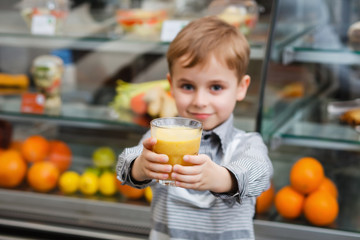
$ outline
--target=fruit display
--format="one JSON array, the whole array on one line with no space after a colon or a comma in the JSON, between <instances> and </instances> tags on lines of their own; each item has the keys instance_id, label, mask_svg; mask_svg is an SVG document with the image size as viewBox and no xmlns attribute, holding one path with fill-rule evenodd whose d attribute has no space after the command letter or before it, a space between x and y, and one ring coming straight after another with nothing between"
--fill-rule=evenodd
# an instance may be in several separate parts
<instances>
[{"instance_id":1,"label":"fruit display","mask_svg":"<svg viewBox=\"0 0 360 240\"><path fill-rule=\"evenodd\" d=\"M325 177L323 167L319 161L313 158L309 157L305 157L297 161L293 166L290 173L290 182L292 187L297 191L303 194L307 194L312 192L318 188Z\"/></svg>"},{"instance_id":2,"label":"fruit display","mask_svg":"<svg viewBox=\"0 0 360 240\"><path fill-rule=\"evenodd\" d=\"M112 172L106 171L99 177L99 190L102 195L107 196L113 196L117 191L116 182L118 181L116 177L116 174Z\"/></svg>"},{"instance_id":3,"label":"fruit display","mask_svg":"<svg viewBox=\"0 0 360 240\"><path fill-rule=\"evenodd\" d=\"M16 187L21 184L26 174L27 170L27 165L25 161L19 152L15 150L10 149L8 150L3 150L0 154L0 187L2 187L11 188Z\"/></svg>"},{"instance_id":4,"label":"fruit display","mask_svg":"<svg viewBox=\"0 0 360 240\"><path fill-rule=\"evenodd\" d=\"M145 193L145 189L140 189L134 188L130 186L122 184L122 182L118 181L117 180L116 184L118 191L127 198L130 199L134 200L139 199L143 197Z\"/></svg>"},{"instance_id":5,"label":"fruit display","mask_svg":"<svg viewBox=\"0 0 360 240\"><path fill-rule=\"evenodd\" d=\"M91 172L85 172L80 176L79 185L79 191L85 195L93 195L96 193L97 193L99 186L99 179L97 175L95 173Z\"/></svg>"},{"instance_id":6,"label":"fruit display","mask_svg":"<svg viewBox=\"0 0 360 240\"><path fill-rule=\"evenodd\" d=\"M275 197L275 206L279 214L283 217L287 219L294 219L300 216L302 212L305 196L295 190L290 186L285 186L278 191Z\"/></svg>"},{"instance_id":7,"label":"fruit display","mask_svg":"<svg viewBox=\"0 0 360 240\"><path fill-rule=\"evenodd\" d=\"M75 193L79 189L80 177L79 173L78 173L74 171L67 171L63 173L62 173L59 179L58 186L61 192L67 195Z\"/></svg>"},{"instance_id":8,"label":"fruit display","mask_svg":"<svg viewBox=\"0 0 360 240\"><path fill-rule=\"evenodd\" d=\"M325 191L329 193L335 197L336 200L338 197L338 191L336 186L332 180L327 177L325 177L323 181L321 183L317 190L321 191Z\"/></svg>"},{"instance_id":9,"label":"fruit display","mask_svg":"<svg viewBox=\"0 0 360 240\"><path fill-rule=\"evenodd\" d=\"M115 153L113 149L109 147L103 146L98 148L93 152L92 158L94 166L100 168L106 168L114 166L116 159Z\"/></svg>"},{"instance_id":10,"label":"fruit display","mask_svg":"<svg viewBox=\"0 0 360 240\"><path fill-rule=\"evenodd\" d=\"M28 169L27 180L28 184L36 191L41 192L49 192L49 191L54 189L57 185L59 177L59 169L52 163L48 161L43 161L41 162L36 162L30 166L29 171Z\"/></svg>"},{"instance_id":11,"label":"fruit display","mask_svg":"<svg viewBox=\"0 0 360 240\"><path fill-rule=\"evenodd\" d=\"M168 80L160 80L141 83L129 83L119 80L118 85L116 89L117 94L113 100L110 105L115 111L120 112L126 110L130 111L136 115L147 115L152 118L159 117L173 117L177 115L177 111L174 99L173 98L170 93L170 86Z\"/></svg>"},{"instance_id":12,"label":"fruit display","mask_svg":"<svg viewBox=\"0 0 360 240\"><path fill-rule=\"evenodd\" d=\"M48 155L50 150L50 146L49 141L45 138L39 135L34 135L29 137L22 143L21 150L23 156L28 163L32 163L44 161L45 159Z\"/></svg>"},{"instance_id":13,"label":"fruit display","mask_svg":"<svg viewBox=\"0 0 360 240\"><path fill-rule=\"evenodd\" d=\"M150 203L152 202L153 196L153 192L150 186L149 186L145 188L144 193L145 199Z\"/></svg>"},{"instance_id":14,"label":"fruit display","mask_svg":"<svg viewBox=\"0 0 360 240\"><path fill-rule=\"evenodd\" d=\"M307 220L312 224L318 226L324 226L329 225L335 220L337 216L339 211L339 207L336 198L326 191L321 191L317 190L309 195L305 200L304 205L304 214Z\"/></svg>"},{"instance_id":15,"label":"fruit display","mask_svg":"<svg viewBox=\"0 0 360 240\"><path fill-rule=\"evenodd\" d=\"M72 166L73 160L73 153L70 145L61 140L53 139L48 139L40 135L33 135L28 137L23 141L15 140L10 143L8 148L0 148L0 188L28 190L44 194L58 194L69 197L73 196L87 198L98 198L104 200L111 197L113 199L119 198L118 201L135 200L143 201L145 203L150 203L152 198L152 193L150 187L146 190L133 188L129 186L121 184L116 175L115 168L117 154L114 149L108 146L101 146L94 149L89 160L87 165L81 166Z\"/></svg>"},{"instance_id":16,"label":"fruit display","mask_svg":"<svg viewBox=\"0 0 360 240\"><path fill-rule=\"evenodd\" d=\"M275 194L275 190L274 185L275 184L271 183L270 187L259 195L256 200L256 205L255 210L257 214L261 214L265 213L270 209L273 204Z\"/></svg>"},{"instance_id":17,"label":"fruit display","mask_svg":"<svg viewBox=\"0 0 360 240\"><path fill-rule=\"evenodd\" d=\"M64 142L59 140L53 140L49 142L50 146L49 147L49 153L47 157L48 161L53 163L58 168L60 172L62 172L66 171L70 167L72 160L72 154L71 150L68 145Z\"/></svg>"},{"instance_id":18,"label":"fruit display","mask_svg":"<svg viewBox=\"0 0 360 240\"><path fill-rule=\"evenodd\" d=\"M290 184L281 188L275 195L275 206L279 215L286 219L296 219L302 216L311 224L317 226L327 226L333 223L337 218L339 211L339 205L337 200L338 192L336 185L331 179L326 176L323 166L317 159L310 157L304 157L297 160L293 165L290 171Z\"/></svg>"}]
</instances>

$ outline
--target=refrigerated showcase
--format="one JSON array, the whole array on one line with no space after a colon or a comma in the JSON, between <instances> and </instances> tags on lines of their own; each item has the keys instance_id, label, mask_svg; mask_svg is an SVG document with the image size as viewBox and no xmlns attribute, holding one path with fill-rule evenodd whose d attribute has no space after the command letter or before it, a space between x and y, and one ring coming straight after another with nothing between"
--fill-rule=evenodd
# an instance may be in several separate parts
<instances>
[{"instance_id":1,"label":"refrigerated showcase","mask_svg":"<svg viewBox=\"0 0 360 240\"><path fill-rule=\"evenodd\" d=\"M359 48L350 29L358 20L360 1L291 1L282 0L275 1L262 80L261 109L257 123L259 130L268 144L275 171L273 180L277 191L290 183L290 171L294 163L302 157L313 157L320 161L324 168L325 175L334 181L339 191L338 200L340 210L337 219L331 225L318 227L311 225L304 215L292 220L285 219L273 208L267 216L258 216L254 219L271 220L271 224L292 224L289 231L283 232L279 229L277 233L269 235L281 240L286 235L292 239L358 239L360 227L359 222L359 193L357 186L360 180L359 149L359 136L358 127L353 122L344 121L344 114L359 107L356 102L360 77L358 70L359 58Z\"/></svg>"},{"instance_id":2,"label":"refrigerated showcase","mask_svg":"<svg viewBox=\"0 0 360 240\"><path fill-rule=\"evenodd\" d=\"M274 183L277 190L288 183L288 173L293 163L302 156L313 156L321 161L327 173L338 185L340 210L338 218L330 227L314 227L303 218L292 220L283 219L273 206L267 214L255 215L255 233L258 239L359 239L360 233L358 184L360 177L358 156L360 143L357 128L340 122L338 116L328 113L328 106L335 102L345 102L356 98L357 90L359 53L348 41L347 30L358 18L360 1L311 0L277 0L272 2L271 13L267 11L260 12L258 24L248 37L251 47L251 57L249 70L252 80L248 95L235 109L235 126L248 131L259 131L267 144L274 167ZM103 13L105 9L93 9L88 5L70 9L73 20L77 16L92 20L91 29L81 26L74 25L71 31L48 36L32 34L12 0L6 2L0 16L0 71L11 74L25 73L30 79L30 90L34 90L30 69L33 59L37 56L50 53L54 50L67 49L71 51L76 69L76 90L64 94L61 115L31 114L20 112L21 93L0 94L0 118L13 123L13 139L22 140L31 134L40 134L49 138L56 138L68 142L73 152L72 170L82 171L90 164L92 150L105 144L120 153L123 148L136 144L148 127L135 122L133 113L115 114L108 104L114 98L116 81L121 79L131 83L164 79L167 71L164 57L168 44L160 39L159 35L146 36L130 34L120 31L113 14L95 18L93 13ZM150 226L150 205L144 200L130 200L120 195L108 198L99 194L88 198L79 193L72 196L64 196L58 189L47 193L37 193L25 184L15 189L0 189L0 228L4 229L1 234L16 235L22 233L40 237L46 234L67 238L108 239L146 239ZM205 11L199 11L186 16L190 19L202 16ZM184 20L185 16L177 16L179 20ZM103 1L113 5L115 1ZM101 26L94 32L94 26Z\"/></svg>"}]
</instances>

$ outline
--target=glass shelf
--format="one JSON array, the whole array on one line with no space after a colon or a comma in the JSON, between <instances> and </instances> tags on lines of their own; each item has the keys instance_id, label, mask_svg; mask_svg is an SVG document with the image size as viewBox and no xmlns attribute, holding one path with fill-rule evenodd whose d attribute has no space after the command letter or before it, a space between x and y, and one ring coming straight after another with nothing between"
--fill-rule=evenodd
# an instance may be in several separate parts
<instances>
[{"instance_id":1,"label":"glass shelf","mask_svg":"<svg viewBox=\"0 0 360 240\"><path fill-rule=\"evenodd\" d=\"M282 55L282 62L285 64L289 64L293 62L308 62L313 63L336 64L352 65L360 63L360 49L354 47L345 40L340 39L339 35L333 27L326 25L328 26L322 26L317 28L310 33L303 36L284 48Z\"/></svg>"},{"instance_id":2,"label":"glass shelf","mask_svg":"<svg viewBox=\"0 0 360 240\"><path fill-rule=\"evenodd\" d=\"M60 115L32 114L24 113L20 112L21 100L20 96L15 96L11 97L0 97L0 117L2 118L14 120L27 120L32 121L36 120L43 121L48 121L65 125L80 127L86 127L106 129L128 129L137 132L144 132L147 130L149 121L146 117L139 117L127 110L117 111L114 110L110 107L102 105L92 105L81 103L66 102L62 104L62 109Z\"/></svg>"},{"instance_id":3,"label":"glass shelf","mask_svg":"<svg viewBox=\"0 0 360 240\"><path fill-rule=\"evenodd\" d=\"M315 101L302 108L298 108L297 110L287 122L272 135L271 140L271 146L275 148L281 145L292 145L322 148L330 148L340 150L351 150L360 151L360 133L353 127L346 124L340 123L339 116L336 116L328 114L326 108L328 101Z\"/></svg>"},{"instance_id":4,"label":"glass shelf","mask_svg":"<svg viewBox=\"0 0 360 240\"><path fill-rule=\"evenodd\" d=\"M18 121L26 121L30 122L37 121L42 121L56 123L66 126L93 128L96 129L112 129L127 130L139 133L143 133L148 130L151 119L148 115L141 116L137 115L126 109L119 109L115 111L112 107L105 105L93 105L81 102L66 101L62 103L61 113L59 115L37 114L22 113L20 110L21 102L21 97L16 95L12 96L0 96L0 118ZM235 126L246 131L252 131L255 127L255 119L251 110L256 103L250 100L243 104L239 104L235 109L234 114L234 122Z\"/></svg>"},{"instance_id":5,"label":"glass shelf","mask_svg":"<svg viewBox=\"0 0 360 240\"><path fill-rule=\"evenodd\" d=\"M90 24L86 25L77 24L75 27L73 26L67 31L65 27L64 33L51 36L43 35L37 35L31 34L29 29L20 15L19 11L8 11L0 10L0 22L6 22L12 24L0 24L0 44L3 45L17 47L38 47L51 49L56 48L67 48L83 50L94 50L104 52L119 52L142 53L146 52L161 53L166 53L168 46L168 42L162 42L160 39L160 34L156 34L147 36L140 36L129 34L125 34L120 31L114 17L99 23L94 23L95 27ZM265 52L268 24L266 23L258 23L252 34L248 37L251 47L251 59L263 59Z\"/></svg>"}]
</instances>

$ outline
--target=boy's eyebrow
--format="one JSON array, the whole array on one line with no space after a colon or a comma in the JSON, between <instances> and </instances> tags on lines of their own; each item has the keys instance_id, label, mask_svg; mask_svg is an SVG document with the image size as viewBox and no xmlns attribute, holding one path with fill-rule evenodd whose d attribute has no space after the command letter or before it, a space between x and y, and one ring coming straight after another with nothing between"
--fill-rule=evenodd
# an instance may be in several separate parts
<instances>
[{"instance_id":1,"label":"boy's eyebrow","mask_svg":"<svg viewBox=\"0 0 360 240\"><path fill-rule=\"evenodd\" d=\"M182 78L178 79L179 82L183 81L184 82L192 82L195 80L191 80L186 78Z\"/></svg>"},{"instance_id":2,"label":"boy's eyebrow","mask_svg":"<svg viewBox=\"0 0 360 240\"><path fill-rule=\"evenodd\" d=\"M208 81L209 83L214 84L222 83L223 84L228 82L222 79L212 79ZM178 82L188 82L193 83L191 82L196 82L196 80L193 80L185 78L181 78L176 81Z\"/></svg>"}]
</instances>

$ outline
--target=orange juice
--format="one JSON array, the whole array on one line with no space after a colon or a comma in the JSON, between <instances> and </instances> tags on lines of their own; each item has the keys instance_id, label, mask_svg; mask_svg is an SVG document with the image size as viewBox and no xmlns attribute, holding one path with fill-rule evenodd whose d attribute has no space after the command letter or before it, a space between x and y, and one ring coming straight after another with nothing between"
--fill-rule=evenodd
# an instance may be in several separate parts
<instances>
[{"instance_id":1,"label":"orange juice","mask_svg":"<svg viewBox=\"0 0 360 240\"><path fill-rule=\"evenodd\" d=\"M155 135L157 142L153 148L154 152L168 155L169 159L169 164L173 165L177 164L186 165L186 164L183 160L183 155L193 155L197 154L200 146L201 138L201 132L199 129L195 129L184 127L175 126L171 126L166 128L159 128L155 130L156 132L153 136Z\"/></svg>"},{"instance_id":2,"label":"orange juice","mask_svg":"<svg viewBox=\"0 0 360 240\"><path fill-rule=\"evenodd\" d=\"M193 155L198 154L199 148L200 146L202 129L180 126L168 125L164 125L166 126L156 127L152 126L151 131L151 135L157 139L157 143L153 146L153 151L157 153L165 154L170 158L167 164L176 165L174 164L187 165L191 165L183 161L184 155ZM165 183L160 181L159 182L166 185L172 185L171 179L169 176L168 180L165 180Z\"/></svg>"}]
</instances>

